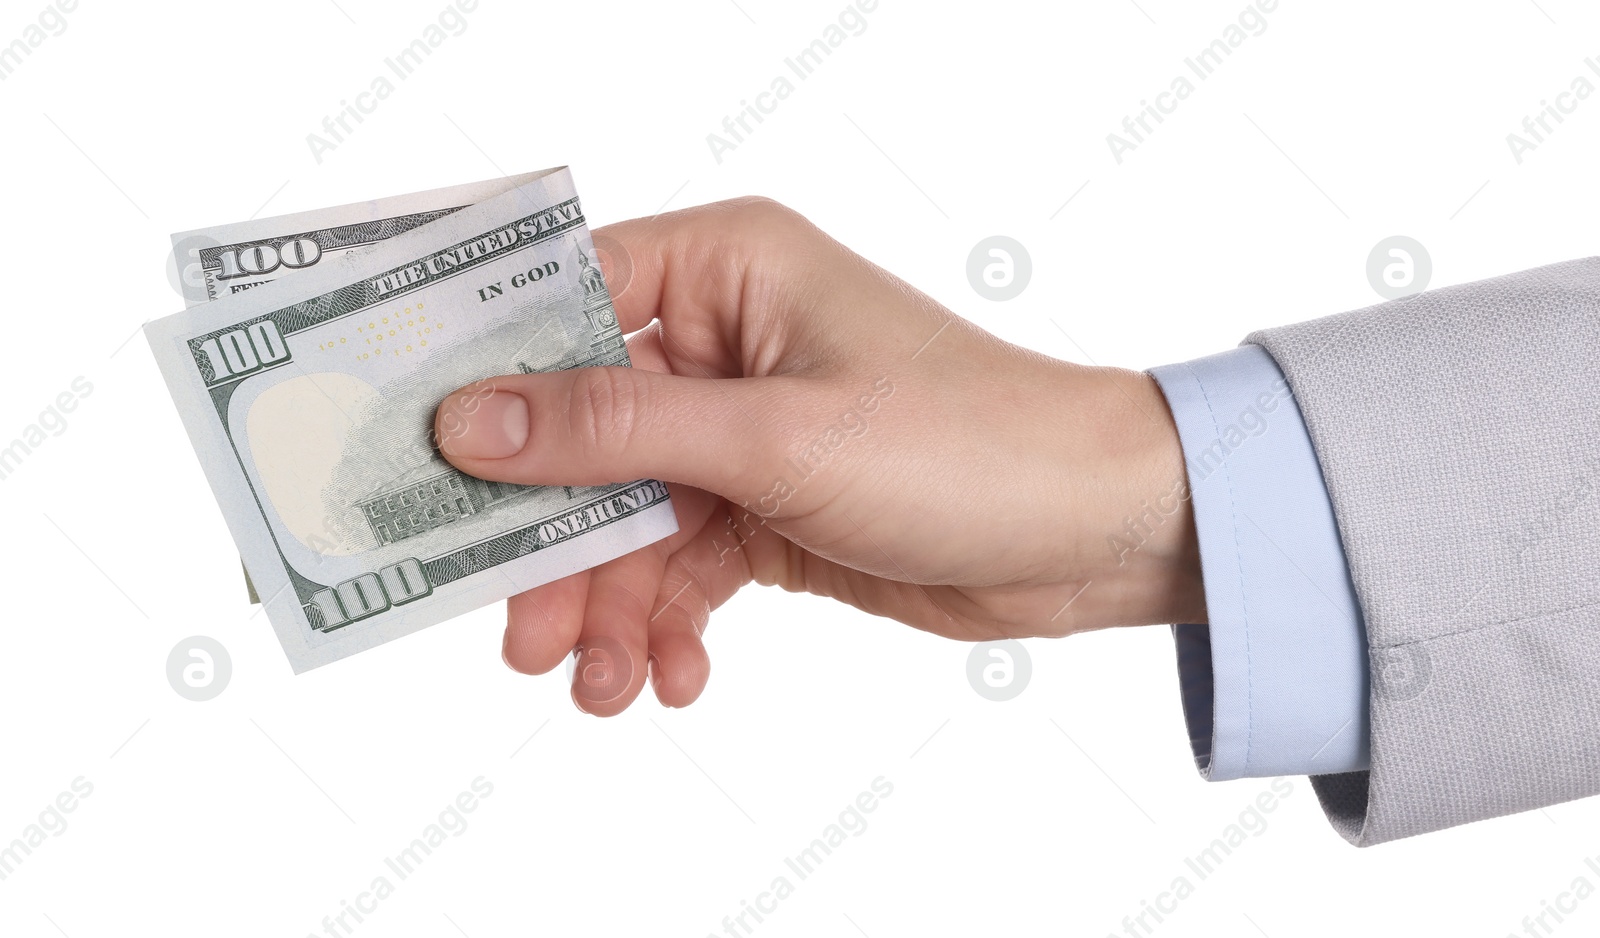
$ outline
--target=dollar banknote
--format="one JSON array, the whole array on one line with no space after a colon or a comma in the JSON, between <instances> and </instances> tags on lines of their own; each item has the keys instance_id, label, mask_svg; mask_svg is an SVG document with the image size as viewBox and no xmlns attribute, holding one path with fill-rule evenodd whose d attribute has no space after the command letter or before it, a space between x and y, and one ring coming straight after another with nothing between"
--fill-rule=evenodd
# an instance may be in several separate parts
<instances>
[{"instance_id":1,"label":"dollar banknote","mask_svg":"<svg viewBox=\"0 0 1600 938\"><path fill-rule=\"evenodd\" d=\"M537 173L499 178L450 187L278 216L174 233L171 278L189 308L312 269L323 262L355 252L533 180ZM260 600L246 569L243 576L246 595L252 604Z\"/></svg>"},{"instance_id":2,"label":"dollar banknote","mask_svg":"<svg viewBox=\"0 0 1600 938\"><path fill-rule=\"evenodd\" d=\"M493 375L628 363L626 347L569 172L560 168L526 176L510 189L332 258L284 236L197 249L198 262L220 270L214 299L146 326L147 337L246 568L296 673L313 668L632 551L677 530L666 487L654 479L587 487L509 485L466 476L441 459L432 435L434 409L447 393ZM259 278L286 261L310 268L238 291L228 285L231 263ZM218 262L206 251L261 252Z\"/></svg>"},{"instance_id":3,"label":"dollar banknote","mask_svg":"<svg viewBox=\"0 0 1600 938\"><path fill-rule=\"evenodd\" d=\"M189 308L310 270L322 264L362 250L464 208L536 180L541 173L529 173L279 216L208 227L173 234L174 280Z\"/></svg>"}]
</instances>

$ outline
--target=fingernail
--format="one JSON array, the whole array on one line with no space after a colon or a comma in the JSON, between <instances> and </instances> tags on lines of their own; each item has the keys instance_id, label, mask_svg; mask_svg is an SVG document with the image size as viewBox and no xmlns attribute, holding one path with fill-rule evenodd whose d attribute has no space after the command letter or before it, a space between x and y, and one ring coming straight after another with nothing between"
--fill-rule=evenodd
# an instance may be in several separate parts
<instances>
[{"instance_id":1,"label":"fingernail","mask_svg":"<svg viewBox=\"0 0 1600 938\"><path fill-rule=\"evenodd\" d=\"M578 646L579 656L574 670L572 691L575 702L587 712L586 704L606 704L617 699L628 690L635 667L631 654L619 641L608 636L591 636L586 643Z\"/></svg>"},{"instance_id":2,"label":"fingernail","mask_svg":"<svg viewBox=\"0 0 1600 938\"><path fill-rule=\"evenodd\" d=\"M473 401L470 395L457 395L447 401L440 416L440 425L450 429L439 442L446 455L479 459L497 459L514 455L525 446L529 433L529 414L526 400L519 394L503 391Z\"/></svg>"}]
</instances>

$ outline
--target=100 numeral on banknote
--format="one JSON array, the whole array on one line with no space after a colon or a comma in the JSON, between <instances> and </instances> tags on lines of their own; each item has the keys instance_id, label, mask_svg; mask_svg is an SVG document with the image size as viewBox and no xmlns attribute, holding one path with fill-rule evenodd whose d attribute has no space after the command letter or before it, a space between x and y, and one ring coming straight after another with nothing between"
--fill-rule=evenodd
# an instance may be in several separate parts
<instances>
[{"instance_id":1,"label":"100 numeral on banknote","mask_svg":"<svg viewBox=\"0 0 1600 938\"><path fill-rule=\"evenodd\" d=\"M677 529L665 486L651 479L598 487L532 487L485 481L462 474L439 457L431 437L433 411L442 396L490 375L628 363L625 346L570 177L564 169L534 175L516 188L315 268L206 303L148 326L150 342L255 586L297 672L314 667L634 550Z\"/></svg>"},{"instance_id":2,"label":"100 numeral on banknote","mask_svg":"<svg viewBox=\"0 0 1600 938\"><path fill-rule=\"evenodd\" d=\"M236 294L309 269L326 260L367 249L375 244L537 179L542 173L530 173L392 197L318 209L297 214L222 225L173 234L174 283L190 307ZM260 601L252 587L247 592L252 604Z\"/></svg>"}]
</instances>

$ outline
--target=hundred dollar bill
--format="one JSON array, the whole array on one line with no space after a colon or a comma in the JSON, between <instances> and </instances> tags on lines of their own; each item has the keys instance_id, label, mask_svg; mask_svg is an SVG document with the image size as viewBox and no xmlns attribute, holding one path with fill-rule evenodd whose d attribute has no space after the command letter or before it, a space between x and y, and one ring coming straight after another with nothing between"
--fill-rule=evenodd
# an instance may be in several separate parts
<instances>
[{"instance_id":1,"label":"hundred dollar bill","mask_svg":"<svg viewBox=\"0 0 1600 938\"><path fill-rule=\"evenodd\" d=\"M440 218L466 206L510 190L537 177L537 172L292 214L173 233L173 279L189 308L312 269L324 262L357 251ZM245 571L244 580L250 603L259 603L259 596Z\"/></svg>"},{"instance_id":2,"label":"hundred dollar bill","mask_svg":"<svg viewBox=\"0 0 1600 938\"><path fill-rule=\"evenodd\" d=\"M627 363L627 351L569 173L561 168L534 174L516 187L371 246L148 324L147 337L244 562L295 671L302 672L616 557L673 533L677 526L666 487L653 479L596 487L530 487L483 481L460 473L439 457L431 437L433 411L445 394L490 375Z\"/></svg>"}]
</instances>

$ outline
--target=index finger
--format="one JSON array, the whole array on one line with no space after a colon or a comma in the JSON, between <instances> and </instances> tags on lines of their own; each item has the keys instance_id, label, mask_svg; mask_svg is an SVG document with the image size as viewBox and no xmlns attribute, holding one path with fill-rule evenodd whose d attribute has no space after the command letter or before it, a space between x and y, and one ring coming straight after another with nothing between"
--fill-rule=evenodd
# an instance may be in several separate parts
<instances>
[{"instance_id":1,"label":"index finger","mask_svg":"<svg viewBox=\"0 0 1600 938\"><path fill-rule=\"evenodd\" d=\"M797 255L792 249L809 240L814 253L816 229L796 213L769 199L750 197L709 204L603 226L592 233L623 333L633 333L658 318L673 331L703 331L725 339L737 351L741 313L762 295L763 285L782 279L781 274Z\"/></svg>"}]
</instances>

